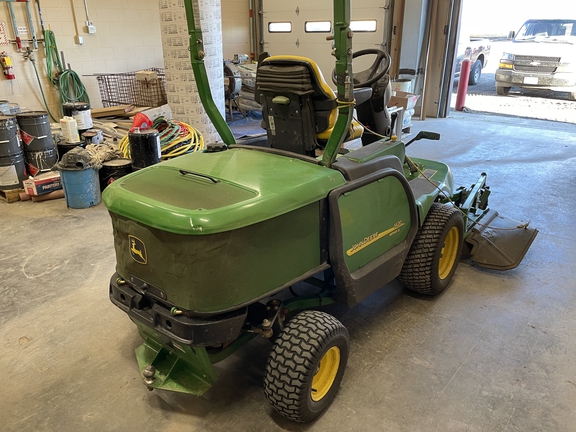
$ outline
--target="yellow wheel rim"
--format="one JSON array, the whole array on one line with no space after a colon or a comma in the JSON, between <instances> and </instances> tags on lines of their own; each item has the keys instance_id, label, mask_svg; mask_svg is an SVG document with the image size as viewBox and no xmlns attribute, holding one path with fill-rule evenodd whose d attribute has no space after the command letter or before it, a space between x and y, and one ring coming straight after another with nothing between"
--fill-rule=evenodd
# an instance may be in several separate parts
<instances>
[{"instance_id":1,"label":"yellow wheel rim","mask_svg":"<svg viewBox=\"0 0 576 432\"><path fill-rule=\"evenodd\" d=\"M445 239L440 258L439 263L438 271L440 279L444 279L447 278L452 270L457 259L457 254L460 241L460 236L458 228L455 226L450 229Z\"/></svg>"},{"instance_id":2,"label":"yellow wheel rim","mask_svg":"<svg viewBox=\"0 0 576 432\"><path fill-rule=\"evenodd\" d=\"M318 402L327 394L332 386L338 371L340 363L340 349L333 345L325 354L320 361L318 368L313 378L311 392L311 397L313 401Z\"/></svg>"}]
</instances>

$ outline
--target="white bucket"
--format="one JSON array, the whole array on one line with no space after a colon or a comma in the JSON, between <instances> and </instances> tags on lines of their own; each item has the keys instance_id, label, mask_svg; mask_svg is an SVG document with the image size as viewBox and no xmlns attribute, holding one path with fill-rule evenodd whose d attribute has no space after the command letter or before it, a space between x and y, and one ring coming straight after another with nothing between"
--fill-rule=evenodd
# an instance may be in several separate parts
<instances>
[{"instance_id":1,"label":"white bucket","mask_svg":"<svg viewBox=\"0 0 576 432\"><path fill-rule=\"evenodd\" d=\"M76 120L72 117L65 116L60 120L60 124L62 132L62 136L65 142L70 143L75 143L80 141L77 124Z\"/></svg>"},{"instance_id":2,"label":"white bucket","mask_svg":"<svg viewBox=\"0 0 576 432\"><path fill-rule=\"evenodd\" d=\"M410 93L412 92L412 80L408 79L396 79L398 80L393 80L391 83L392 89L395 93L395 91L400 91Z\"/></svg>"}]
</instances>

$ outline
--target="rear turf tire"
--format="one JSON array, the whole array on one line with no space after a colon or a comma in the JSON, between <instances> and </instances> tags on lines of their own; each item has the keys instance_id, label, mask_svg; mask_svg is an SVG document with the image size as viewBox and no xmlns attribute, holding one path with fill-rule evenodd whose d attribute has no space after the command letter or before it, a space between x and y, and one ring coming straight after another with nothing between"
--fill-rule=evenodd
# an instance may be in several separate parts
<instances>
[{"instance_id":1,"label":"rear turf tire","mask_svg":"<svg viewBox=\"0 0 576 432\"><path fill-rule=\"evenodd\" d=\"M349 337L347 329L334 317L322 311L303 311L290 320L275 342L269 357L264 380L265 394L278 413L289 419L305 423L313 422L324 413L335 398L346 367L349 351Z\"/></svg>"},{"instance_id":2,"label":"rear turf tire","mask_svg":"<svg viewBox=\"0 0 576 432\"><path fill-rule=\"evenodd\" d=\"M460 211L454 207L438 203L433 203L423 225L418 232L398 278L407 288L418 293L428 295L437 295L446 289L452 279L459 262L463 241L463 219Z\"/></svg>"}]
</instances>

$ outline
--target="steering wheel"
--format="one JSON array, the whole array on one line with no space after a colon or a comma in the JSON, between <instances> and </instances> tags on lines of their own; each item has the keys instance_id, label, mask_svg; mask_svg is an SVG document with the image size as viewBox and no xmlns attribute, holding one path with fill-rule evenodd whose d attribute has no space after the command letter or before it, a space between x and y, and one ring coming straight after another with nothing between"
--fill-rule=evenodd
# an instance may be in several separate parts
<instances>
[{"instance_id":1,"label":"steering wheel","mask_svg":"<svg viewBox=\"0 0 576 432\"><path fill-rule=\"evenodd\" d=\"M387 52L377 49L365 49L353 53L353 59L368 55L376 55L376 58L371 66L367 69L356 74L354 74L354 82L353 84L354 88L369 87L380 79L389 71L391 64L391 57ZM337 85L337 78L336 69L333 69L332 78L333 83ZM360 76L364 81L361 82L356 79L356 75Z\"/></svg>"}]
</instances>

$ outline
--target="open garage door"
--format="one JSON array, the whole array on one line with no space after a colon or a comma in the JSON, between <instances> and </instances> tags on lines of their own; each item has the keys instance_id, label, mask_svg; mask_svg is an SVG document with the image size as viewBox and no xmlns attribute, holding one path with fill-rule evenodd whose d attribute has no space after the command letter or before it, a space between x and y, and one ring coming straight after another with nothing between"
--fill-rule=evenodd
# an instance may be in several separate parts
<instances>
[{"instance_id":1,"label":"open garage door","mask_svg":"<svg viewBox=\"0 0 576 432\"><path fill-rule=\"evenodd\" d=\"M489 61L483 70L477 84L469 87L465 105L468 112L485 112L504 115L572 123L576 122L576 98L575 76L576 64L576 3L563 0L548 0L545 8L535 0L513 0L499 3L495 0L480 2L465 0L462 20L467 22L472 36L489 39L490 50ZM453 86L452 106L455 105L457 86ZM499 12L498 17L492 12L497 8Z\"/></svg>"}]
</instances>

